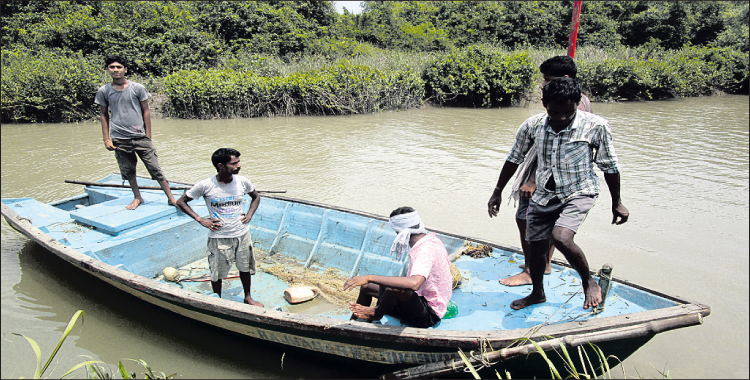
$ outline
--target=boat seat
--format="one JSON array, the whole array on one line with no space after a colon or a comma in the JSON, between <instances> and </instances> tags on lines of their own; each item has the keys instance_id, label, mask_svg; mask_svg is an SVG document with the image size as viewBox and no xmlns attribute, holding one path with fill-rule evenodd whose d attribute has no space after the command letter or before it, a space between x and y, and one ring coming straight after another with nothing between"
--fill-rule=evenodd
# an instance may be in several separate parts
<instances>
[{"instance_id":1,"label":"boat seat","mask_svg":"<svg viewBox=\"0 0 750 380\"><path fill-rule=\"evenodd\" d=\"M145 223L153 220L169 216L178 212L177 208L166 203L166 199L163 194L155 194L144 192L141 193L145 202L133 211L125 208L132 201L132 197L128 197L118 198L75 210L70 212L70 217L79 222L88 225L108 234L112 235L116 235L125 230Z\"/></svg>"},{"instance_id":2,"label":"boat seat","mask_svg":"<svg viewBox=\"0 0 750 380\"><path fill-rule=\"evenodd\" d=\"M8 204L9 208L20 215L33 215L33 217L28 218L35 227L40 228L54 224L70 222L70 218L67 212L51 205L40 202L32 198L21 198L17 199L3 199L3 202Z\"/></svg>"}]
</instances>

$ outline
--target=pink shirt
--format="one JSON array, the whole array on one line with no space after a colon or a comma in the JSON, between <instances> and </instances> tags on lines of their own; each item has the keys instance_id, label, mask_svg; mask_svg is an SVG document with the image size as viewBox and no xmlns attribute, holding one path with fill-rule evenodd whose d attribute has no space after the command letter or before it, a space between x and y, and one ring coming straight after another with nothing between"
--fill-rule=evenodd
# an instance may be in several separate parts
<instances>
[{"instance_id":1,"label":"pink shirt","mask_svg":"<svg viewBox=\"0 0 750 380\"><path fill-rule=\"evenodd\" d=\"M424 297L435 312L441 319L447 311L447 305L452 293L452 278L447 250L442 242L436 237L434 233L429 233L418 241L409 251L410 259L410 263L407 278L416 275L420 275L424 277L425 281L420 288L416 291L417 295Z\"/></svg>"}]
</instances>

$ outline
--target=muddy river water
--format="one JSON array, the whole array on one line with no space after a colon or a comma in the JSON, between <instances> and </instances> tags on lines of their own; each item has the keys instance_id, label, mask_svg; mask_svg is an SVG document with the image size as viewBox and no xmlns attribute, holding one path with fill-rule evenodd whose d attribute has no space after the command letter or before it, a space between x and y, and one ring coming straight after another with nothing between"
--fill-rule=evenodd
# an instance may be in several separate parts
<instances>
[{"instance_id":1,"label":"muddy river water","mask_svg":"<svg viewBox=\"0 0 750 380\"><path fill-rule=\"evenodd\" d=\"M575 238L586 254L592 268L612 263L615 276L667 293L710 305L713 310L702 325L659 334L622 364L626 377L657 377L666 370L672 378L748 378L748 197L748 96L719 96L654 102L594 103L594 111L609 120L622 166L622 199L632 215L626 225L612 226L609 195L603 180L602 194ZM233 147L241 151L242 172L260 189L288 191L285 195L383 215L406 204L418 209L427 226L520 247L512 204L507 204L508 189L498 217L489 219L486 205L519 125L530 115L544 111L539 103L503 109L466 109L426 108L355 116L201 120L154 119L152 136L168 179L193 183L215 173L209 156L218 147ZM45 361L75 310L85 310L84 324L75 328L51 367L56 378L88 356L113 365L126 358L143 359L154 369L185 378L297 378L374 377L379 373L363 373L356 367L233 337L132 299L114 295L111 288L75 272L2 222L2 378L32 377L36 359L28 343L14 332L23 334L39 342ZM2 125L2 197L32 197L48 202L80 193L81 186L63 183L64 179L95 180L118 170L113 154L104 149L98 122L72 124ZM125 364L142 377L142 370L135 364ZM147 174L139 163L139 174Z\"/></svg>"}]
</instances>

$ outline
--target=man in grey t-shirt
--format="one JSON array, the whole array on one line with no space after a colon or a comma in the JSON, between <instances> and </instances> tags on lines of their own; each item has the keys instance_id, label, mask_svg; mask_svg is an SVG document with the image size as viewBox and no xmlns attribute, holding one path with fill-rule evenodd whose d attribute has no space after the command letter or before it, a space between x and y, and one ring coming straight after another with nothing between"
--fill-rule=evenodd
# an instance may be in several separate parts
<instances>
[{"instance_id":1,"label":"man in grey t-shirt","mask_svg":"<svg viewBox=\"0 0 750 380\"><path fill-rule=\"evenodd\" d=\"M151 140L151 126L150 111L148 105L149 94L143 85L126 79L127 67L124 58L117 56L108 56L105 61L105 68L113 79L112 83L105 84L98 89L94 102L100 106L100 117L105 148L115 152L123 181L127 180L134 194L134 200L125 208L134 209L144 202L138 187L136 173L137 157L140 157L150 174L152 179L157 180L168 199L169 205L175 205L176 201L169 188L168 183L159 165L155 148Z\"/></svg>"}]
</instances>

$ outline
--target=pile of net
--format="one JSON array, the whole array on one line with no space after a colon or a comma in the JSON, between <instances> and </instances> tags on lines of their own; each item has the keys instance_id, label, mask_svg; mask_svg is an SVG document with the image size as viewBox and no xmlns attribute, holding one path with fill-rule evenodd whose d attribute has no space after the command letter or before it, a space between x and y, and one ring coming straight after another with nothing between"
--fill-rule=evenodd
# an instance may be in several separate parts
<instances>
[{"instance_id":1,"label":"pile of net","mask_svg":"<svg viewBox=\"0 0 750 380\"><path fill-rule=\"evenodd\" d=\"M280 254L269 256L260 250L256 249L255 252L257 265L258 269L275 276L292 286L309 286L317 288L320 296L329 302L335 305L348 308L350 302L356 302L359 291L358 287L345 292L342 289L344 282L349 279L348 274L336 268L329 268L321 273L321 272L313 268L305 268L303 264Z\"/></svg>"},{"instance_id":2,"label":"pile of net","mask_svg":"<svg viewBox=\"0 0 750 380\"><path fill-rule=\"evenodd\" d=\"M474 245L467 241L464 244L464 249L462 254L470 256L474 258L482 258L490 256L490 252L494 249L491 246L479 244Z\"/></svg>"}]
</instances>

